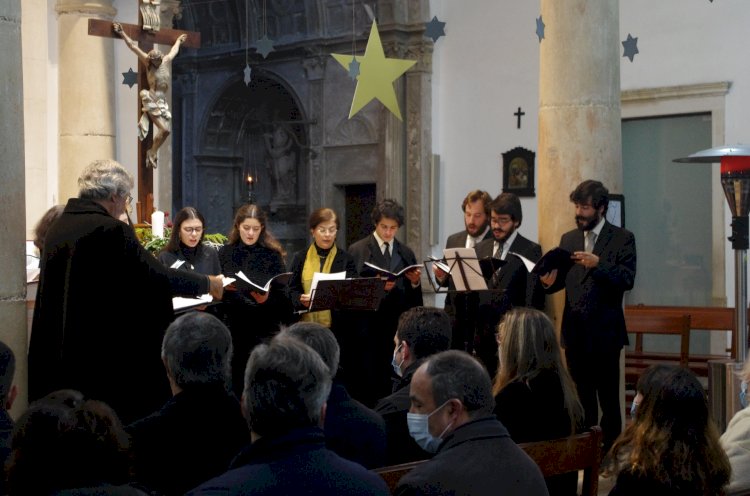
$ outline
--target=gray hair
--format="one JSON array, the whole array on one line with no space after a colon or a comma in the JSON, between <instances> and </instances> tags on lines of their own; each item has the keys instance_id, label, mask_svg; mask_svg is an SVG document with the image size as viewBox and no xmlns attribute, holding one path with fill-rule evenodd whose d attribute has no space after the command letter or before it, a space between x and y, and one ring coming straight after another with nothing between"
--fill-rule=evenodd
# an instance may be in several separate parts
<instances>
[{"instance_id":1,"label":"gray hair","mask_svg":"<svg viewBox=\"0 0 750 496\"><path fill-rule=\"evenodd\" d=\"M11 348L1 341L0 342L0 403L0 409L5 402L12 387L15 370L16 359L14 353Z\"/></svg>"},{"instance_id":2,"label":"gray hair","mask_svg":"<svg viewBox=\"0 0 750 496\"><path fill-rule=\"evenodd\" d=\"M485 368L475 359L464 351L450 350L431 356L425 364L425 371L431 379L433 397L435 405L441 405L451 399L459 399L466 409L471 418L481 415L489 414L493 412L495 404L490 377Z\"/></svg>"},{"instance_id":3,"label":"gray hair","mask_svg":"<svg viewBox=\"0 0 750 496\"><path fill-rule=\"evenodd\" d=\"M221 321L212 315L202 312L190 312L178 318L167 328L162 344L161 354L176 384L184 389L192 385L211 384L228 384L231 373L231 361L233 350L230 332Z\"/></svg>"},{"instance_id":4,"label":"gray hair","mask_svg":"<svg viewBox=\"0 0 750 496\"><path fill-rule=\"evenodd\" d=\"M261 436L277 436L294 429L316 426L320 424L322 408L330 392L331 386L331 375L328 368L319 355L310 347L295 339L282 336L273 339L270 343L256 346L249 358L245 372L245 383L243 397L243 403L248 424L252 432Z\"/></svg>"},{"instance_id":5,"label":"gray hair","mask_svg":"<svg viewBox=\"0 0 750 496\"><path fill-rule=\"evenodd\" d=\"M332 331L324 326L314 322L298 322L281 331L280 335L289 336L306 344L318 353L328 367L332 377L335 377L338 370L340 355L340 347Z\"/></svg>"},{"instance_id":6,"label":"gray hair","mask_svg":"<svg viewBox=\"0 0 750 496\"><path fill-rule=\"evenodd\" d=\"M117 162L113 160L97 160L88 165L82 172L78 180L79 194L79 198L91 200L104 200L113 195L126 196L132 190L134 183L132 175L121 165Z\"/></svg>"}]
</instances>

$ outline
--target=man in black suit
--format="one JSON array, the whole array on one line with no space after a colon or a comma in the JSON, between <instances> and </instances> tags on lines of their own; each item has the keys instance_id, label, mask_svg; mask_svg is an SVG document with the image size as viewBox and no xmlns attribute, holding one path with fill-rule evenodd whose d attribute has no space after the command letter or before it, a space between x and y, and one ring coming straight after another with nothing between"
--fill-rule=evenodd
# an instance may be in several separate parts
<instances>
[{"instance_id":1,"label":"man in black suit","mask_svg":"<svg viewBox=\"0 0 750 496\"><path fill-rule=\"evenodd\" d=\"M540 245L527 239L517 231L522 222L522 210L520 200L514 193L502 193L490 204L492 239L483 241L477 245L476 252L479 259L493 258L501 260L505 264L496 271L488 282L488 287L493 291L480 295L479 320L477 339L477 354L485 364L492 377L497 369L497 343L495 337L497 326L505 313L513 307L532 306L543 310L544 304L544 292L537 277L529 273L522 260L513 254L520 255L534 262L538 261L542 253Z\"/></svg>"},{"instance_id":2,"label":"man in black suit","mask_svg":"<svg viewBox=\"0 0 750 496\"><path fill-rule=\"evenodd\" d=\"M622 347L628 343L623 310L623 293L633 288L636 269L636 247L633 233L606 222L605 217L608 205L608 191L600 181L585 180L570 195L570 200L574 203L577 228L564 234L560 242L560 247L571 252L575 263L565 275L554 270L542 276L541 280L549 294L565 288L566 298L562 321L562 344L565 349L567 363L585 410L585 426L601 424L606 452L621 431L621 418L619 393L620 355ZM599 424L597 398L602 411L602 418Z\"/></svg>"},{"instance_id":3,"label":"man in black suit","mask_svg":"<svg viewBox=\"0 0 750 496\"><path fill-rule=\"evenodd\" d=\"M418 267L407 272L401 277L386 282L385 287L386 294L375 314L368 313L362 320L361 325L366 327L370 352L361 359L371 361L364 369L370 372L366 381L370 384L368 397L359 399L369 405L391 392L390 366L392 347L392 338L395 333L400 315L410 308L423 305L420 280L421 272ZM395 238L399 228L404 222L404 208L394 200L387 199L379 202L373 210L372 219L375 229L372 234L352 244L347 250L354 260L358 274L363 277L372 277L379 274L365 265L365 261L395 273L417 262L413 251Z\"/></svg>"},{"instance_id":4,"label":"man in black suit","mask_svg":"<svg viewBox=\"0 0 750 496\"><path fill-rule=\"evenodd\" d=\"M464 199L461 206L464 215L465 229L449 236L446 242L446 248L473 248L481 241L492 238L489 223L491 198L488 192L478 190L473 190ZM463 293L457 294L447 293L444 308L451 320L452 332L452 347L472 353L476 323L475 319L478 305L478 295L474 293ZM455 291L455 286L446 273L435 266L434 270L437 281L442 286L448 286L451 291Z\"/></svg>"}]
</instances>

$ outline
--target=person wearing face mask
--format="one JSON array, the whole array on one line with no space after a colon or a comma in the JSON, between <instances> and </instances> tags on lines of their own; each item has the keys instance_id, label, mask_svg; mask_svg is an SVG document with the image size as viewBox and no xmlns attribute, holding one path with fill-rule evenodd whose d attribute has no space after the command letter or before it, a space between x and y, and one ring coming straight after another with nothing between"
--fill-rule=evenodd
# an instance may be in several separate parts
<instances>
[{"instance_id":1,"label":"person wearing face mask","mask_svg":"<svg viewBox=\"0 0 750 496\"><path fill-rule=\"evenodd\" d=\"M740 409L733 417L729 423L725 432L721 435L720 442L729 459L731 467L731 476L730 483L727 489L727 494L746 494L750 489L750 435L750 408L747 408L749 399L747 394L748 384L750 380L750 361L746 361L738 375L742 381L739 396Z\"/></svg>"},{"instance_id":2,"label":"person wearing face mask","mask_svg":"<svg viewBox=\"0 0 750 496\"><path fill-rule=\"evenodd\" d=\"M623 307L624 292L633 288L636 274L636 245L634 235L625 229L611 224L605 218L609 201L609 191L600 181L585 180L570 193L570 200L574 205L576 228L562 235L559 247L572 253L573 266L564 275L555 269L539 278L549 294L565 289L565 302L561 325L561 339L570 373L576 385L585 414L585 427L601 425L604 447L607 451L622 430L622 420L620 398L620 357L623 346L628 344Z\"/></svg>"},{"instance_id":3,"label":"person wearing face mask","mask_svg":"<svg viewBox=\"0 0 750 496\"><path fill-rule=\"evenodd\" d=\"M402 314L396 333L393 339L394 347L391 363L394 373L400 378L394 384L392 394L383 398L376 404L375 411L381 415L385 421L388 441L387 446L387 464L391 465L430 458L431 454L420 448L409 435L406 420L406 416L410 405L409 388L413 374L425 359L433 354L450 349L452 332L448 315L443 310L432 307L415 307Z\"/></svg>"},{"instance_id":4,"label":"person wearing face mask","mask_svg":"<svg viewBox=\"0 0 750 496\"><path fill-rule=\"evenodd\" d=\"M245 365L252 349L258 344L269 339L278 332L281 323L287 321L291 311L283 289L279 289L272 285L269 291L264 293L251 290L237 282L227 285L222 304L223 319L231 331L234 349L232 364L232 387L239 398L242 392ZM267 229L267 217L264 211L254 204L245 204L239 208L235 216L227 244L219 249L219 257L222 273L228 277L238 278L237 273L241 271L249 280L259 285L264 285L273 277L286 271L284 259L285 253L281 245Z\"/></svg>"},{"instance_id":5,"label":"person wearing face mask","mask_svg":"<svg viewBox=\"0 0 750 496\"><path fill-rule=\"evenodd\" d=\"M469 494L476 496L507 494L521 494L531 496L549 495L544 480L538 467L511 438L507 430L492 413L495 404L489 375L480 363L463 351L451 350L436 354L426 360L415 372L410 387L411 406L407 419L410 434L424 450L435 453L434 457L419 465L400 480L394 494L405 495Z\"/></svg>"},{"instance_id":6,"label":"person wearing face mask","mask_svg":"<svg viewBox=\"0 0 750 496\"><path fill-rule=\"evenodd\" d=\"M529 273L521 259L513 254L516 253L534 262L541 258L542 252L540 245L524 237L518 230L522 223L523 217L520 199L514 193L501 193L490 205L490 221L492 238L481 242L476 247L476 254L478 259L493 258L503 260L504 264L497 270L487 282L488 289L501 291L480 292L477 322L478 321L475 347L477 355L487 368L492 377L496 373L498 364L497 344L495 338L496 329L504 314L513 307L533 306L539 309L544 308L544 291L536 275Z\"/></svg>"},{"instance_id":7,"label":"person wearing face mask","mask_svg":"<svg viewBox=\"0 0 750 496\"><path fill-rule=\"evenodd\" d=\"M203 242L205 231L205 220L201 213L193 207L184 207L174 217L173 226L169 241L159 254L158 258L166 267L171 267L175 264L179 265L178 269L195 271L204 274L220 274L221 270L217 250L207 246Z\"/></svg>"}]
</instances>

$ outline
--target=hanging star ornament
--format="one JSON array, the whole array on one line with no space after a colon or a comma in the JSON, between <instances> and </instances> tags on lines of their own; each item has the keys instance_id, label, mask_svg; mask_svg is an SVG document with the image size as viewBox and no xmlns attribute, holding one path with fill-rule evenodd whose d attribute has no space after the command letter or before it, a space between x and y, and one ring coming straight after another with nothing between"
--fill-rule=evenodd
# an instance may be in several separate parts
<instances>
[{"instance_id":1,"label":"hanging star ornament","mask_svg":"<svg viewBox=\"0 0 750 496\"><path fill-rule=\"evenodd\" d=\"M432 39L433 43L437 41L441 36L445 36L444 28L446 23L438 20L435 15L430 22L425 23L425 30L424 35Z\"/></svg>"},{"instance_id":2,"label":"hanging star ornament","mask_svg":"<svg viewBox=\"0 0 750 496\"><path fill-rule=\"evenodd\" d=\"M628 57L632 63L633 62L634 56L639 53L637 46L638 37L634 38L629 33L626 40L621 42L624 48L623 57Z\"/></svg>"},{"instance_id":3,"label":"hanging star ornament","mask_svg":"<svg viewBox=\"0 0 750 496\"><path fill-rule=\"evenodd\" d=\"M350 119L373 99L377 99L400 120L403 120L399 108L393 83L397 79L416 63L416 60L394 59L385 57L376 22L373 21L372 26L364 56L359 58L359 74L349 116ZM350 71L350 65L355 60L355 55L339 54L332 54L335 60L345 69Z\"/></svg>"},{"instance_id":4,"label":"hanging star ornament","mask_svg":"<svg viewBox=\"0 0 750 496\"><path fill-rule=\"evenodd\" d=\"M256 48L257 52L261 54L265 60L270 52L274 51L273 40L271 40L265 35L256 42Z\"/></svg>"},{"instance_id":5,"label":"hanging star ornament","mask_svg":"<svg viewBox=\"0 0 750 496\"><path fill-rule=\"evenodd\" d=\"M251 78L252 70L249 65L250 64L246 64L246 66L243 72L244 74L244 81L246 85L247 87L251 81Z\"/></svg>"},{"instance_id":6,"label":"hanging star ornament","mask_svg":"<svg viewBox=\"0 0 750 496\"><path fill-rule=\"evenodd\" d=\"M541 14L536 20L536 35L538 36L539 42L540 44L543 38L544 40L544 35L545 25L542 19L542 18Z\"/></svg>"},{"instance_id":7,"label":"hanging star ornament","mask_svg":"<svg viewBox=\"0 0 750 496\"><path fill-rule=\"evenodd\" d=\"M131 89L137 82L137 75L138 73L133 71L131 67L127 72L121 73L123 77L122 85L128 85Z\"/></svg>"}]
</instances>

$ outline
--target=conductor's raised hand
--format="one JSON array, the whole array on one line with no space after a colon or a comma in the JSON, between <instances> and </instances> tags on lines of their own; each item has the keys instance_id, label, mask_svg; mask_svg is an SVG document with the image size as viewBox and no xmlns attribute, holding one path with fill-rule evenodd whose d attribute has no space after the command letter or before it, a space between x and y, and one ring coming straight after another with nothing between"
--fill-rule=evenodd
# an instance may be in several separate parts
<instances>
[{"instance_id":1,"label":"conductor's raised hand","mask_svg":"<svg viewBox=\"0 0 750 496\"><path fill-rule=\"evenodd\" d=\"M216 300L221 300L223 296L224 289L223 284L223 275L209 275L209 294Z\"/></svg>"},{"instance_id":2,"label":"conductor's raised hand","mask_svg":"<svg viewBox=\"0 0 750 496\"><path fill-rule=\"evenodd\" d=\"M558 272L557 268L541 276L540 277L540 281L544 287L550 287L555 282Z\"/></svg>"}]
</instances>

